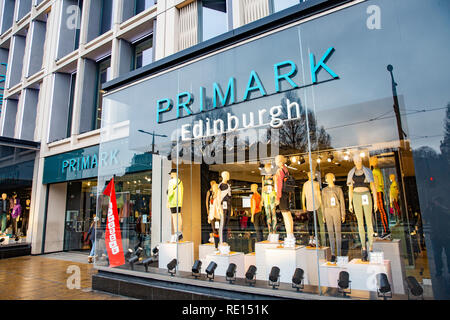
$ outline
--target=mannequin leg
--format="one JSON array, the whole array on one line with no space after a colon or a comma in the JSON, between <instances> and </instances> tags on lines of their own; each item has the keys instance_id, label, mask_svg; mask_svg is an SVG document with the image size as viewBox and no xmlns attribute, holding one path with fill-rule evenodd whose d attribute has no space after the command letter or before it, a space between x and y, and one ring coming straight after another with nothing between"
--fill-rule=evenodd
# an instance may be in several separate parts
<instances>
[{"instance_id":1,"label":"mannequin leg","mask_svg":"<svg viewBox=\"0 0 450 320\"><path fill-rule=\"evenodd\" d=\"M373 245L373 236L374 232L373 227L373 221L372 217L373 211L373 205L371 196L368 194L369 201L369 205L363 205L363 207L365 219L367 230L367 234L369 245L369 251L372 251Z\"/></svg>"},{"instance_id":2,"label":"mannequin leg","mask_svg":"<svg viewBox=\"0 0 450 320\"><path fill-rule=\"evenodd\" d=\"M276 234L277 232L277 223L276 210L274 206L270 211L272 216L272 233Z\"/></svg>"},{"instance_id":3,"label":"mannequin leg","mask_svg":"<svg viewBox=\"0 0 450 320\"><path fill-rule=\"evenodd\" d=\"M335 238L334 234L335 234L334 222L332 208L326 208L324 213L326 222L326 225L329 237L331 252L332 255L336 255Z\"/></svg>"},{"instance_id":4,"label":"mannequin leg","mask_svg":"<svg viewBox=\"0 0 450 320\"><path fill-rule=\"evenodd\" d=\"M282 211L282 213L284 221L286 232L288 236L290 234L293 235L293 219L290 211Z\"/></svg>"},{"instance_id":5,"label":"mannequin leg","mask_svg":"<svg viewBox=\"0 0 450 320\"><path fill-rule=\"evenodd\" d=\"M223 223L222 230L222 238L224 242L227 242L228 240L228 228L230 216L230 209L224 209L223 212L223 219L221 219L221 223ZM229 203L228 205L230 205Z\"/></svg>"},{"instance_id":6,"label":"mannequin leg","mask_svg":"<svg viewBox=\"0 0 450 320\"><path fill-rule=\"evenodd\" d=\"M308 222L307 223L307 228L309 235L310 242L313 238L314 240L314 212L312 211L307 211Z\"/></svg>"},{"instance_id":7,"label":"mannequin leg","mask_svg":"<svg viewBox=\"0 0 450 320\"><path fill-rule=\"evenodd\" d=\"M220 215L219 235L219 243L222 244L224 239L223 238L224 221L224 215L222 212Z\"/></svg>"},{"instance_id":8,"label":"mannequin leg","mask_svg":"<svg viewBox=\"0 0 450 320\"><path fill-rule=\"evenodd\" d=\"M337 209L333 217L334 223L335 234L336 238L337 256L341 256L342 239L341 230L341 218L340 213Z\"/></svg>"},{"instance_id":9,"label":"mannequin leg","mask_svg":"<svg viewBox=\"0 0 450 320\"><path fill-rule=\"evenodd\" d=\"M265 211L267 224L268 228L268 232L271 233L272 231L272 212L270 204L268 201L268 196L265 194L263 194L264 207Z\"/></svg>"},{"instance_id":10,"label":"mannequin leg","mask_svg":"<svg viewBox=\"0 0 450 320\"><path fill-rule=\"evenodd\" d=\"M1 233L5 233L7 221L7 215L3 213L0 214L1 226Z\"/></svg>"},{"instance_id":11,"label":"mannequin leg","mask_svg":"<svg viewBox=\"0 0 450 320\"><path fill-rule=\"evenodd\" d=\"M317 211L316 209L317 215L317 219L319 223L320 242L320 245L324 247L325 245L326 247L326 240L325 229L325 225L323 221L323 214L322 209L318 209Z\"/></svg>"},{"instance_id":12,"label":"mannequin leg","mask_svg":"<svg viewBox=\"0 0 450 320\"><path fill-rule=\"evenodd\" d=\"M353 197L353 204L354 210L357 220L358 226L358 230L360 238L362 249L366 250L366 237L364 223L364 219L362 203L362 196L359 194L355 193Z\"/></svg>"},{"instance_id":13,"label":"mannequin leg","mask_svg":"<svg viewBox=\"0 0 450 320\"><path fill-rule=\"evenodd\" d=\"M172 214L172 221L174 233L178 234L179 231L182 230L182 217L180 212L176 214Z\"/></svg>"}]
</instances>

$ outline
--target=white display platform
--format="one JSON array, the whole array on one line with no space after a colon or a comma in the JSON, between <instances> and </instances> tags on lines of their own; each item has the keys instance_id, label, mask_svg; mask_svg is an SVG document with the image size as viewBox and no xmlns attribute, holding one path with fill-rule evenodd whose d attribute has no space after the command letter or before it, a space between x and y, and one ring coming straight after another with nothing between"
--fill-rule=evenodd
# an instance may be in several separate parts
<instances>
[{"instance_id":1,"label":"white display platform","mask_svg":"<svg viewBox=\"0 0 450 320\"><path fill-rule=\"evenodd\" d=\"M9 238L10 240L9 236L1 236L0 238L4 238L5 239L4 241L0 243L0 245L5 245L9 244Z\"/></svg>"},{"instance_id":2,"label":"white display platform","mask_svg":"<svg viewBox=\"0 0 450 320\"><path fill-rule=\"evenodd\" d=\"M175 258L178 262L178 270L181 271L191 272L192 271L194 251L194 243L191 241L182 241L177 243L164 242L159 244L159 268L166 269L169 262Z\"/></svg>"},{"instance_id":3,"label":"white display platform","mask_svg":"<svg viewBox=\"0 0 450 320\"><path fill-rule=\"evenodd\" d=\"M320 248L312 247L305 247L304 251L301 253L305 255L301 259L305 261L305 266L304 270L307 275L308 283L305 282L305 284L315 285L319 285L318 277L319 279L319 265L320 265L331 259L331 251L329 247L318 247Z\"/></svg>"},{"instance_id":4,"label":"white display platform","mask_svg":"<svg viewBox=\"0 0 450 320\"><path fill-rule=\"evenodd\" d=\"M351 283L351 288L357 290L377 291L377 284L376 275L379 273L386 273L392 288L392 278L390 260L385 260L383 264L372 264L368 262L364 262L359 259L353 259L347 266L347 271L349 275Z\"/></svg>"},{"instance_id":5,"label":"white display platform","mask_svg":"<svg viewBox=\"0 0 450 320\"><path fill-rule=\"evenodd\" d=\"M255 245L255 265L257 269L256 274L256 279L259 280L268 280L268 278L266 274L266 260L265 256L266 250L271 248L275 248L282 245L282 241L277 242L279 243L273 243L266 240L267 241L257 242Z\"/></svg>"},{"instance_id":6,"label":"white display platform","mask_svg":"<svg viewBox=\"0 0 450 320\"><path fill-rule=\"evenodd\" d=\"M401 294L405 294L405 281L404 277L405 273L405 268L403 260L401 257L401 252L400 239L395 239L391 241L389 240L375 240L373 244L373 252L380 251L384 253L384 259L391 261L391 266L393 279L393 283L390 284L393 288L393 293Z\"/></svg>"},{"instance_id":7,"label":"white display platform","mask_svg":"<svg viewBox=\"0 0 450 320\"><path fill-rule=\"evenodd\" d=\"M206 258L207 255L210 254L215 253L216 249L214 244L208 243L204 244L199 245L199 260L202 261L202 268L206 268L205 264Z\"/></svg>"},{"instance_id":8,"label":"white display platform","mask_svg":"<svg viewBox=\"0 0 450 320\"><path fill-rule=\"evenodd\" d=\"M247 272L248 269L251 265L255 265L256 267L256 257L255 252L251 253L246 254L244 259L245 271L244 273ZM258 269L257 272L258 274Z\"/></svg>"},{"instance_id":9,"label":"white display platform","mask_svg":"<svg viewBox=\"0 0 450 320\"><path fill-rule=\"evenodd\" d=\"M336 264L332 264L328 262L326 262L320 265L320 282L321 286L331 287L336 288L338 287L337 283L339 278L339 275L341 271L347 271L348 273L347 266L348 265L344 265L338 266Z\"/></svg>"},{"instance_id":10,"label":"white display platform","mask_svg":"<svg viewBox=\"0 0 450 320\"><path fill-rule=\"evenodd\" d=\"M301 260L302 256L301 252L304 251L304 246L297 245L295 248L285 247L267 248L265 252L265 274L262 275L267 279L273 266L277 266L280 270L280 282L288 283L292 283L292 278L294 274L296 268L301 267L304 271L304 261Z\"/></svg>"},{"instance_id":11,"label":"white display platform","mask_svg":"<svg viewBox=\"0 0 450 320\"><path fill-rule=\"evenodd\" d=\"M240 252L235 252L231 251L229 254L225 254L215 253L209 254L206 256L205 263L202 267L202 273L205 273L206 269L212 260L218 265L215 271L215 275L222 276L226 276L226 272L230 263L236 264L236 278L244 278L246 270L244 270L245 266L245 258L244 253Z\"/></svg>"}]
</instances>

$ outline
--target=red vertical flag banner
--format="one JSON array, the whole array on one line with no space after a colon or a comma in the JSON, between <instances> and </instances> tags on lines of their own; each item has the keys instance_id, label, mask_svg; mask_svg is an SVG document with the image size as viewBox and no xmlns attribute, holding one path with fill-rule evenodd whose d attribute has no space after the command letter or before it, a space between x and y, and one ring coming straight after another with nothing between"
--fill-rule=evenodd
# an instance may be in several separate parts
<instances>
[{"instance_id":1,"label":"red vertical flag banner","mask_svg":"<svg viewBox=\"0 0 450 320\"><path fill-rule=\"evenodd\" d=\"M105 239L106 247L110 264L110 267L122 266L125 262L125 260L122 243L120 226L119 222L117 206L116 195L114 183L114 177L104 190L103 194L109 197L109 202L108 209L106 230Z\"/></svg>"}]
</instances>

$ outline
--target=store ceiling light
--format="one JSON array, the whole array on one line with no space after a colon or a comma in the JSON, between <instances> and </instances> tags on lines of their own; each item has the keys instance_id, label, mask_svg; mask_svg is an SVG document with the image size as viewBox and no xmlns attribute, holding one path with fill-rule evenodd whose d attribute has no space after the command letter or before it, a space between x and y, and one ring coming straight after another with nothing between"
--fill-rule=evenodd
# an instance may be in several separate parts
<instances>
[{"instance_id":1,"label":"store ceiling light","mask_svg":"<svg viewBox=\"0 0 450 320\"><path fill-rule=\"evenodd\" d=\"M293 164L297 163L297 158L298 157L295 156L291 157L290 161L291 159L291 163L293 163Z\"/></svg>"},{"instance_id":2,"label":"store ceiling light","mask_svg":"<svg viewBox=\"0 0 450 320\"><path fill-rule=\"evenodd\" d=\"M298 161L299 166L300 165L306 162L306 161L303 156L301 156Z\"/></svg>"},{"instance_id":3,"label":"store ceiling light","mask_svg":"<svg viewBox=\"0 0 450 320\"><path fill-rule=\"evenodd\" d=\"M365 152L360 152L360 157L363 158L365 157Z\"/></svg>"},{"instance_id":4,"label":"store ceiling light","mask_svg":"<svg viewBox=\"0 0 450 320\"><path fill-rule=\"evenodd\" d=\"M317 163L319 163L320 164L322 159L320 155L317 159Z\"/></svg>"},{"instance_id":5,"label":"store ceiling light","mask_svg":"<svg viewBox=\"0 0 450 320\"><path fill-rule=\"evenodd\" d=\"M334 159L334 156L331 154L329 154L327 158L327 160L330 164Z\"/></svg>"}]
</instances>

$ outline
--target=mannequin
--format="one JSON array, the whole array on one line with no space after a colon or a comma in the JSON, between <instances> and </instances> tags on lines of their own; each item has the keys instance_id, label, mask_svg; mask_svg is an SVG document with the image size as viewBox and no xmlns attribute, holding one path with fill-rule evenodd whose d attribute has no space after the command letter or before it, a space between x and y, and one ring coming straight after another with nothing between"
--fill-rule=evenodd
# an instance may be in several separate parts
<instances>
[{"instance_id":1,"label":"mannequin","mask_svg":"<svg viewBox=\"0 0 450 320\"><path fill-rule=\"evenodd\" d=\"M275 175L276 186L276 204L282 212L284 222L287 235L283 245L290 247L291 246L295 246L295 238L293 232L293 220L292 215L290 211L289 204L289 195L282 192L283 180L285 176L289 174L289 172L286 166L286 158L282 155L278 155L275 159L275 163L278 169Z\"/></svg>"},{"instance_id":2,"label":"mannequin","mask_svg":"<svg viewBox=\"0 0 450 320\"><path fill-rule=\"evenodd\" d=\"M264 223L261 209L262 207L262 200L261 196L258 192L258 185L256 184L252 184L251 187L252 194L251 201L251 221L254 225L256 231L257 237L257 241L259 242L263 241L263 233Z\"/></svg>"},{"instance_id":3,"label":"mannequin","mask_svg":"<svg viewBox=\"0 0 450 320\"><path fill-rule=\"evenodd\" d=\"M353 160L355 167L348 173L347 184L349 187L349 211L353 213L354 208L358 224L358 229L362 247L362 260L367 262L368 258L366 243L366 236L364 222L364 218L367 229L367 234L369 245L369 251L372 251L373 247L373 225L372 216L373 210L377 211L376 191L372 171L366 167L363 166L361 157L358 155L354 155ZM373 197L371 197L371 191Z\"/></svg>"},{"instance_id":4,"label":"mannequin","mask_svg":"<svg viewBox=\"0 0 450 320\"><path fill-rule=\"evenodd\" d=\"M222 181L218 186L220 191L220 199L221 199L220 203L222 207L223 213L223 219L221 219L222 240L221 243L227 246L228 235L228 231L227 229L229 222L231 214L231 187L229 183L230 178L230 174L227 170L221 173Z\"/></svg>"},{"instance_id":5,"label":"mannequin","mask_svg":"<svg viewBox=\"0 0 450 320\"><path fill-rule=\"evenodd\" d=\"M400 208L398 203L399 195L398 185L396 179L395 174L390 174L389 178L391 183L390 188L389 194L390 204L390 209L397 217L397 221L396 225L400 223L401 213Z\"/></svg>"},{"instance_id":6,"label":"mannequin","mask_svg":"<svg viewBox=\"0 0 450 320\"><path fill-rule=\"evenodd\" d=\"M372 168L373 178L374 176L374 182L376 189L376 197L377 205L378 209L376 213L376 217L379 217L380 223L377 223L377 230L381 231L381 238L387 238L390 234L388 215L386 214L384 200L384 179L381 171L378 167L378 158L375 156L370 158L370 164ZM381 224L383 228L379 228L379 224Z\"/></svg>"},{"instance_id":7,"label":"mannequin","mask_svg":"<svg viewBox=\"0 0 450 320\"><path fill-rule=\"evenodd\" d=\"M214 180L210 182L210 188L207 192L206 197L206 207L208 219L208 223L210 223L212 228L212 233L210 233L209 243L214 243L214 231L215 229L213 224L212 219L209 218L210 214L210 207L212 206L214 199L213 187L216 183L217 184Z\"/></svg>"},{"instance_id":8,"label":"mannequin","mask_svg":"<svg viewBox=\"0 0 450 320\"><path fill-rule=\"evenodd\" d=\"M211 225L213 233L212 234L213 242L217 251L219 242L222 243L222 228L221 230L222 225L221 221L223 220L223 210L221 204L219 185L216 183L211 183L211 196L209 200L210 204L208 211L208 221Z\"/></svg>"},{"instance_id":9,"label":"mannequin","mask_svg":"<svg viewBox=\"0 0 450 320\"><path fill-rule=\"evenodd\" d=\"M28 223L30 211L30 207L31 201L32 200L28 199L26 201L26 206L23 212L22 219L22 224L21 231L22 235L26 236L27 231L28 227Z\"/></svg>"},{"instance_id":10,"label":"mannequin","mask_svg":"<svg viewBox=\"0 0 450 320\"><path fill-rule=\"evenodd\" d=\"M18 236L20 232L18 229L18 223L22 213L22 208L20 203L20 199L18 198L16 193L14 193L13 197L14 201L14 205L12 209L11 216L11 221L13 232L12 230L13 236Z\"/></svg>"},{"instance_id":11,"label":"mannequin","mask_svg":"<svg viewBox=\"0 0 450 320\"><path fill-rule=\"evenodd\" d=\"M6 228L7 222L7 218L9 213L10 207L10 203L8 199L7 198L7 194L5 193L3 193L0 200L0 215L1 231L1 235L5 235Z\"/></svg>"},{"instance_id":12,"label":"mannequin","mask_svg":"<svg viewBox=\"0 0 450 320\"><path fill-rule=\"evenodd\" d=\"M173 229L179 241L183 238L182 233L182 216L181 214L184 190L183 189L183 184L181 180L177 178L177 169L172 169L170 173L171 178L169 181L167 195L168 193L167 207L170 208L172 216L172 221Z\"/></svg>"},{"instance_id":13,"label":"mannequin","mask_svg":"<svg viewBox=\"0 0 450 320\"><path fill-rule=\"evenodd\" d=\"M308 181L304 183L302 190L302 205L303 211L307 211L308 221L307 225L309 234L309 246L316 246L318 243L314 236L314 216L315 212L319 213L318 212L322 205L321 201L320 188L320 184L316 181L314 181L315 175L314 173L308 172ZM313 196L312 190L314 190L314 203L313 200Z\"/></svg>"},{"instance_id":14,"label":"mannequin","mask_svg":"<svg viewBox=\"0 0 450 320\"><path fill-rule=\"evenodd\" d=\"M343 192L341 187L335 185L335 175L332 173L327 173L325 177L328 186L322 190L322 202L326 224L329 236L332 255L331 261L335 262L336 255L341 257L341 222L345 223L345 202ZM336 247L335 244L335 239L336 241Z\"/></svg>"},{"instance_id":15,"label":"mannequin","mask_svg":"<svg viewBox=\"0 0 450 320\"><path fill-rule=\"evenodd\" d=\"M276 208L276 200L275 183L273 174L272 165L269 161L264 166L262 181L262 205L264 205L267 222L269 234L276 234L277 227Z\"/></svg>"}]
</instances>

